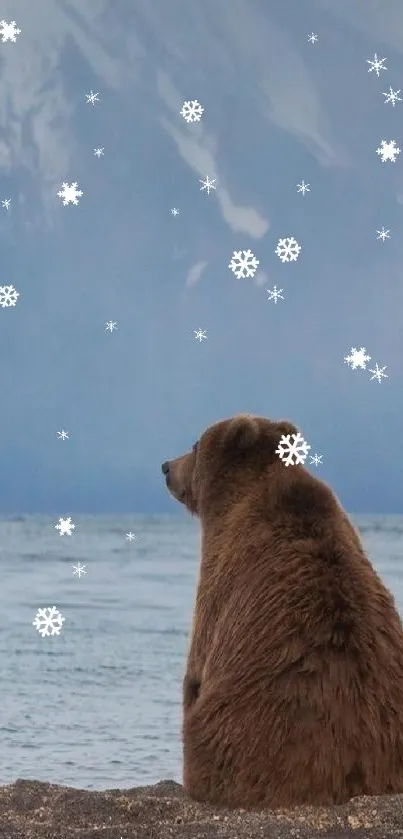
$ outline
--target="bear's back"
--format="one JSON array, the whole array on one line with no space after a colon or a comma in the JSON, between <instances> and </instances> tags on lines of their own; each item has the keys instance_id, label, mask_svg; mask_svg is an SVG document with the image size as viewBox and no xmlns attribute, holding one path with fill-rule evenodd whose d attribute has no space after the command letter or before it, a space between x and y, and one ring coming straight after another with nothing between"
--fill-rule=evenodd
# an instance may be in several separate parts
<instances>
[{"instance_id":1,"label":"bear's back","mask_svg":"<svg viewBox=\"0 0 403 839\"><path fill-rule=\"evenodd\" d=\"M197 699L184 717L186 784L192 795L235 806L285 806L297 803L327 803L346 800L353 795L403 791L403 628L392 597L366 557L357 533L331 491L299 466L286 480L256 483L252 493L233 505L225 518L205 532L194 631L208 640ZM215 611L209 614L208 591ZM198 600L205 612L197 616ZM204 776L200 765L206 760Z\"/></svg>"}]
</instances>

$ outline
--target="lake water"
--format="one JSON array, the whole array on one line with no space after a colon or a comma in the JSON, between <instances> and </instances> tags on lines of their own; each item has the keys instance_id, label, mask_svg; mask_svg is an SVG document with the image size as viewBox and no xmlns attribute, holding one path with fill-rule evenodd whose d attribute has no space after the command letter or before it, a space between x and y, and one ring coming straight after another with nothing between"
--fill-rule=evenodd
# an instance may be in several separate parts
<instances>
[{"instance_id":1,"label":"lake water","mask_svg":"<svg viewBox=\"0 0 403 839\"><path fill-rule=\"evenodd\" d=\"M91 789L127 787L152 783L168 777L181 782L181 691L199 560L199 531L196 519L173 516L72 516L76 528L71 536L61 536L55 528L58 519L42 516L0 519L0 633L1 719L0 784L9 783L21 777ZM403 516L352 516L370 558L395 597L398 608L403 614ZM32 624L38 609L55 606L66 619L59 635L44 638ZM87 572L79 576L73 572L79 562ZM132 542L125 538L130 530L136 537Z\"/></svg>"}]
</instances>

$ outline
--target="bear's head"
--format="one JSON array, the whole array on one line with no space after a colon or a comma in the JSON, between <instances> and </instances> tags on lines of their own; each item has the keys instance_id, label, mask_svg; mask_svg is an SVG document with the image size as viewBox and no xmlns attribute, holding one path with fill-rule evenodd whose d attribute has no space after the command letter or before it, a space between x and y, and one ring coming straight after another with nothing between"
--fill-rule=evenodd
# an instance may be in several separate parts
<instances>
[{"instance_id":1,"label":"bear's head","mask_svg":"<svg viewBox=\"0 0 403 839\"><path fill-rule=\"evenodd\" d=\"M188 508L191 513L201 515L206 502L210 501L217 509L220 500L225 503L254 487L259 480L267 478L270 466L281 463L276 451L282 435L297 434L297 428L288 421L272 421L265 418L246 414L241 414L231 418L223 420L209 427L193 445L192 450L170 461L165 461L161 467L169 490L174 497Z\"/></svg>"}]
</instances>

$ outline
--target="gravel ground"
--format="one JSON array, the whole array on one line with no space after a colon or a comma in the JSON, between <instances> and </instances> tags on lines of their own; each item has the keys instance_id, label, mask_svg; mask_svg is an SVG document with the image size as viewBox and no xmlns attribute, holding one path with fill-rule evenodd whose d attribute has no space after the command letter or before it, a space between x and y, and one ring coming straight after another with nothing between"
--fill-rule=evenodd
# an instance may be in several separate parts
<instances>
[{"instance_id":1,"label":"gravel ground","mask_svg":"<svg viewBox=\"0 0 403 839\"><path fill-rule=\"evenodd\" d=\"M314 839L319 836L334 839L345 837L357 839L403 839L403 795L355 798L346 805L327 808L301 807L297 809L259 812L239 810L235 811L220 810L194 802L185 795L181 786L172 781L164 781L152 786L125 790L87 791L28 780L18 780L12 784L0 787L0 839L101 839L180 839L211 839L221 837L225 839Z\"/></svg>"}]
</instances>

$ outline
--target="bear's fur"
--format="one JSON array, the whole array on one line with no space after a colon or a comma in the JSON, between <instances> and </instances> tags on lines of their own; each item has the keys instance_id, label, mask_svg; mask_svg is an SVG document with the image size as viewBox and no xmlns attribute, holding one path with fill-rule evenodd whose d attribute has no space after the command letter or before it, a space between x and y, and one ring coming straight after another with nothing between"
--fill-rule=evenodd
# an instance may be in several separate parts
<instances>
[{"instance_id":1,"label":"bear's fur","mask_svg":"<svg viewBox=\"0 0 403 839\"><path fill-rule=\"evenodd\" d=\"M183 694L184 787L193 799L231 807L257 808L339 804L354 796L403 792L403 629L392 598L365 555L357 533L330 488L299 465L286 466L275 451L282 435L298 432L293 424L242 414L209 427L191 452L162 466L171 493L201 519L202 556Z\"/></svg>"}]
</instances>

